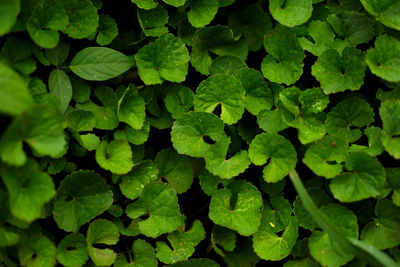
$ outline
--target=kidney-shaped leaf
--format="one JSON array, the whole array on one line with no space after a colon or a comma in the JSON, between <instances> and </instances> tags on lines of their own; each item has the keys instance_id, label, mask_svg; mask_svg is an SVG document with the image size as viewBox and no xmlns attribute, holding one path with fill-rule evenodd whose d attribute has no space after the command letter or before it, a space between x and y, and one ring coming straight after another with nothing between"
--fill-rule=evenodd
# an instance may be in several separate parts
<instances>
[{"instance_id":1,"label":"kidney-shaped leaf","mask_svg":"<svg viewBox=\"0 0 400 267\"><path fill-rule=\"evenodd\" d=\"M58 227L69 232L77 232L81 226L89 221L109 208L113 201L113 194L106 183L105 179L93 171L86 171L80 170L69 175L62 180L57 190L57 194L54 206L53 215L54 219L57 223Z\"/></svg>"},{"instance_id":2,"label":"kidney-shaped leaf","mask_svg":"<svg viewBox=\"0 0 400 267\"><path fill-rule=\"evenodd\" d=\"M385 180L385 170L379 161L374 157L372 157L365 153L361 152L356 152L349 154L344 165L348 171L334 178L330 184L330 188L335 198L336 198L342 202L354 202L371 197L375 197L381 194Z\"/></svg>"},{"instance_id":3,"label":"kidney-shaped leaf","mask_svg":"<svg viewBox=\"0 0 400 267\"><path fill-rule=\"evenodd\" d=\"M171 139L174 147L179 153L188 155L194 157L204 157L207 150L211 145L210 143L215 143L221 135L225 135L224 128L224 123L215 115L211 113L197 112L190 112L183 115L173 123L171 134Z\"/></svg>"},{"instance_id":4,"label":"kidney-shaped leaf","mask_svg":"<svg viewBox=\"0 0 400 267\"><path fill-rule=\"evenodd\" d=\"M195 93L194 104L195 111L202 112L207 112L212 113L220 104L221 112L221 119L227 124L232 124L237 122L241 118L244 111L245 101L245 96L246 92L239 80L230 75L214 75L201 82Z\"/></svg>"},{"instance_id":5,"label":"kidney-shaped leaf","mask_svg":"<svg viewBox=\"0 0 400 267\"><path fill-rule=\"evenodd\" d=\"M209 217L215 224L223 226L236 231L240 234L245 236L249 236L255 233L258 229L261 222L263 202L262 201L261 194L255 186L248 182L243 180L239 180L231 184L225 189L221 189L215 192L212 197L209 209Z\"/></svg>"},{"instance_id":6,"label":"kidney-shaped leaf","mask_svg":"<svg viewBox=\"0 0 400 267\"><path fill-rule=\"evenodd\" d=\"M153 181L145 186L139 200L127 206L126 212L129 217L138 220L138 226L141 233L149 237L155 238L165 233L172 232L177 229L181 222L181 216L176 193L168 184L157 181Z\"/></svg>"},{"instance_id":7,"label":"kidney-shaped leaf","mask_svg":"<svg viewBox=\"0 0 400 267\"><path fill-rule=\"evenodd\" d=\"M261 133L255 137L249 147L248 151L250 160L256 165L263 165L267 163L264 169L263 174L264 179L268 182L276 182L282 179L292 170L293 170L297 162L297 154L292 144L285 138L277 134L267 133Z\"/></svg>"}]
</instances>

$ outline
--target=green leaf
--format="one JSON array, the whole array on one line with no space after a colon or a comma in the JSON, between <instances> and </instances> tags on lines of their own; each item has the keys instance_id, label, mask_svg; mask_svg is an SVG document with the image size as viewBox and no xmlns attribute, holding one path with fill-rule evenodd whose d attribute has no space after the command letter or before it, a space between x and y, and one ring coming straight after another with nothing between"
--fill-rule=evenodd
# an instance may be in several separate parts
<instances>
[{"instance_id":1,"label":"green leaf","mask_svg":"<svg viewBox=\"0 0 400 267\"><path fill-rule=\"evenodd\" d=\"M163 34L168 33L168 27L164 26L168 23L168 18L169 18L167 10L163 6L159 5L155 8L150 10L142 9L138 9L138 19L141 27L145 35L148 36L157 37Z\"/></svg>"},{"instance_id":2,"label":"green leaf","mask_svg":"<svg viewBox=\"0 0 400 267\"><path fill-rule=\"evenodd\" d=\"M60 103L60 108L61 112L65 112L72 98L72 86L68 76L67 75L64 71L56 69L54 69L50 74L48 83L50 92L54 95L56 96Z\"/></svg>"},{"instance_id":3,"label":"green leaf","mask_svg":"<svg viewBox=\"0 0 400 267\"><path fill-rule=\"evenodd\" d=\"M365 0L360 0L365 9L372 15L376 17L376 19L386 26L400 31L400 20L399 16L400 12L400 3L394 0L381 1Z\"/></svg>"},{"instance_id":4,"label":"green leaf","mask_svg":"<svg viewBox=\"0 0 400 267\"><path fill-rule=\"evenodd\" d=\"M312 0L271 0L269 3L269 9L273 18L281 24L289 27L293 27L305 23L311 16L313 8L312 5Z\"/></svg>"},{"instance_id":5,"label":"green leaf","mask_svg":"<svg viewBox=\"0 0 400 267\"><path fill-rule=\"evenodd\" d=\"M361 239L368 243L369 243L378 249L385 249L397 246L400 244L400 239L399 222L383 218L377 218L365 226L362 230L361 235Z\"/></svg>"},{"instance_id":6,"label":"green leaf","mask_svg":"<svg viewBox=\"0 0 400 267\"><path fill-rule=\"evenodd\" d=\"M261 73L253 69L247 68L242 68L235 73L235 75L241 82L246 91L245 107L247 111L254 115L258 114L263 110L270 110L273 104L273 99L271 91L268 85L265 81Z\"/></svg>"},{"instance_id":7,"label":"green leaf","mask_svg":"<svg viewBox=\"0 0 400 267\"><path fill-rule=\"evenodd\" d=\"M385 80L392 82L400 82L400 41L397 39L388 35L381 35L376 38L375 43L375 47L371 48L367 51L366 62L372 73Z\"/></svg>"},{"instance_id":8,"label":"green leaf","mask_svg":"<svg viewBox=\"0 0 400 267\"><path fill-rule=\"evenodd\" d=\"M309 23L307 30L306 36L299 38L299 41L304 50L306 50L316 56L320 56L323 52L331 48L334 42L335 34L329 24L323 21L314 20Z\"/></svg>"},{"instance_id":9,"label":"green leaf","mask_svg":"<svg viewBox=\"0 0 400 267\"><path fill-rule=\"evenodd\" d=\"M381 194L385 180L385 171L382 165L376 158L372 157L365 153L361 152L355 152L350 154L346 159L345 165L348 172L345 172L335 177L330 184L330 188L335 198L343 202L352 202L357 201L371 197L375 197Z\"/></svg>"},{"instance_id":10,"label":"green leaf","mask_svg":"<svg viewBox=\"0 0 400 267\"><path fill-rule=\"evenodd\" d=\"M348 251L343 250L336 242L329 237L328 233L318 231L314 231L310 237L308 244L311 255L321 264L325 266L340 266L350 261L354 256ZM349 210L337 204L331 204L321 208L321 212L334 224L348 236L356 238L358 235L357 217Z\"/></svg>"},{"instance_id":11,"label":"green leaf","mask_svg":"<svg viewBox=\"0 0 400 267\"><path fill-rule=\"evenodd\" d=\"M70 112L69 111L66 115L66 119L68 124L68 127L78 132L81 131L92 131L95 126L96 122L95 116L92 112L88 111L80 110L74 110Z\"/></svg>"},{"instance_id":12,"label":"green leaf","mask_svg":"<svg viewBox=\"0 0 400 267\"><path fill-rule=\"evenodd\" d=\"M26 164L18 168L6 166L2 166L1 171L1 177L9 192L9 205L11 213L18 219L30 222L40 217L43 205L51 200L55 195L55 188L51 177L47 174L39 170L38 164L33 160L29 159Z\"/></svg>"},{"instance_id":13,"label":"green leaf","mask_svg":"<svg viewBox=\"0 0 400 267\"><path fill-rule=\"evenodd\" d=\"M108 170L116 174L126 174L131 170L133 166L132 151L130 146L127 141L117 140L113 140L110 142L103 140L97 148L95 156L96 161L103 169Z\"/></svg>"},{"instance_id":14,"label":"green leaf","mask_svg":"<svg viewBox=\"0 0 400 267\"><path fill-rule=\"evenodd\" d=\"M241 118L244 111L245 97L246 92L239 80L232 76L228 75L214 75L201 82L196 90L196 94L194 100L194 107L196 112L205 112L212 113L220 104L221 112L220 118L227 124L232 124L237 122Z\"/></svg>"},{"instance_id":15,"label":"green leaf","mask_svg":"<svg viewBox=\"0 0 400 267\"><path fill-rule=\"evenodd\" d=\"M87 47L82 50L75 55L71 62L70 67L73 72L80 77L86 80L93 81L104 81L118 76L122 74L131 68L133 64L133 60L132 59L117 51L109 48L103 47Z\"/></svg>"},{"instance_id":16,"label":"green leaf","mask_svg":"<svg viewBox=\"0 0 400 267\"><path fill-rule=\"evenodd\" d=\"M27 87L27 83L14 71L3 63L0 63L0 112L12 115L18 115L29 108L33 104L33 100L29 92Z\"/></svg>"},{"instance_id":17,"label":"green leaf","mask_svg":"<svg viewBox=\"0 0 400 267\"><path fill-rule=\"evenodd\" d=\"M374 210L374 212L377 217L375 218L362 229L361 234L361 239L381 250L397 246L400 244L399 225L399 208L394 205L390 200L386 199L382 200L378 200Z\"/></svg>"},{"instance_id":18,"label":"green leaf","mask_svg":"<svg viewBox=\"0 0 400 267\"><path fill-rule=\"evenodd\" d=\"M232 75L236 73L239 70L243 68L247 68L247 66L244 60L236 56L228 55L224 55L226 56L220 56L215 59L212 63L210 67L210 73L215 75L216 74L223 74Z\"/></svg>"},{"instance_id":19,"label":"green leaf","mask_svg":"<svg viewBox=\"0 0 400 267\"><path fill-rule=\"evenodd\" d=\"M117 129L114 133L114 139L117 140L122 140L127 141L132 144L135 145L140 145L146 142L149 136L150 128L150 124L148 120L145 120L143 127L139 130L134 129L131 127L127 125L125 128L121 129Z\"/></svg>"},{"instance_id":20,"label":"green leaf","mask_svg":"<svg viewBox=\"0 0 400 267\"><path fill-rule=\"evenodd\" d=\"M90 35L94 33L99 25L99 17L97 13L97 9L93 5L92 1L88 0L64 0L61 2L66 12L69 17L69 23L67 27L62 31L70 37L76 39L80 39L89 37Z\"/></svg>"},{"instance_id":21,"label":"green leaf","mask_svg":"<svg viewBox=\"0 0 400 267\"><path fill-rule=\"evenodd\" d=\"M56 248L52 242L46 237L42 235L37 235L25 241L24 245L19 247L18 253L18 257L22 266L48 267L55 266L56 262Z\"/></svg>"},{"instance_id":22,"label":"green leaf","mask_svg":"<svg viewBox=\"0 0 400 267\"><path fill-rule=\"evenodd\" d=\"M247 45L244 41L238 40L239 38L235 37L232 30L225 26L218 25L216 26L212 26L205 28L201 28L197 30L193 37L192 43L191 64L196 70L202 74L207 75L209 74L209 69L212 63L212 59L209 53L210 52L220 56L226 55L230 55L245 59L248 52Z\"/></svg>"},{"instance_id":23,"label":"green leaf","mask_svg":"<svg viewBox=\"0 0 400 267\"><path fill-rule=\"evenodd\" d=\"M166 149L157 153L157 155L155 159L155 163L160 171L159 176L166 179L172 188L179 194L186 192L191 186L193 181L194 175L194 171L192 165L192 160L187 156L179 154L173 149Z\"/></svg>"},{"instance_id":24,"label":"green leaf","mask_svg":"<svg viewBox=\"0 0 400 267\"><path fill-rule=\"evenodd\" d=\"M193 106L194 92L188 87L184 86L180 84L175 84L169 88L168 92L164 99L166 109L172 114L172 118L177 119L183 114L189 111Z\"/></svg>"},{"instance_id":25,"label":"green leaf","mask_svg":"<svg viewBox=\"0 0 400 267\"><path fill-rule=\"evenodd\" d=\"M127 174L122 177L122 181L119 185L122 194L126 197L130 199L135 199L141 196L144 187L152 181L157 179L159 172L156 165L150 160L146 160L134 166L133 170Z\"/></svg>"},{"instance_id":26,"label":"green leaf","mask_svg":"<svg viewBox=\"0 0 400 267\"><path fill-rule=\"evenodd\" d=\"M96 128L106 130L113 130L118 126L119 122L117 115L118 103L118 99L116 95L111 88L105 86L101 86L94 89L94 94L97 98L104 106L100 106L91 101L87 101L81 104L76 105L77 109L81 110L90 111L95 115L96 119Z\"/></svg>"},{"instance_id":27,"label":"green leaf","mask_svg":"<svg viewBox=\"0 0 400 267\"><path fill-rule=\"evenodd\" d=\"M377 127L371 126L372 127L368 127L364 130L364 134L368 137L368 146L369 147L355 144L352 144L349 151L351 152L358 151L366 152L368 154L372 156L377 156L381 154L385 149L383 145L381 140L382 136L382 129Z\"/></svg>"},{"instance_id":28,"label":"green leaf","mask_svg":"<svg viewBox=\"0 0 400 267\"><path fill-rule=\"evenodd\" d=\"M348 146L346 142L339 137L329 135L315 143L310 146L307 150L304 156L303 161L316 175L321 176L328 178L332 178L338 175L342 172L342 167L341 163L345 161L347 154Z\"/></svg>"},{"instance_id":29,"label":"green leaf","mask_svg":"<svg viewBox=\"0 0 400 267\"><path fill-rule=\"evenodd\" d=\"M211 237L211 241L216 251L220 248L216 247L216 245L218 245L222 247L225 251L234 251L234 250L236 246L236 240L237 240L235 232L230 230L226 228L215 225L212 232Z\"/></svg>"},{"instance_id":30,"label":"green leaf","mask_svg":"<svg viewBox=\"0 0 400 267\"><path fill-rule=\"evenodd\" d=\"M72 87L73 93L72 98L75 102L79 103L83 103L89 100L91 89L90 85L87 83L82 79L74 75L69 76Z\"/></svg>"},{"instance_id":31,"label":"green leaf","mask_svg":"<svg viewBox=\"0 0 400 267\"><path fill-rule=\"evenodd\" d=\"M292 210L292 206L290 202L280 195L274 194L269 196L269 204L264 202L263 218L262 224L268 225L271 230L276 233L279 232L284 231L286 226L290 225Z\"/></svg>"},{"instance_id":32,"label":"green leaf","mask_svg":"<svg viewBox=\"0 0 400 267\"><path fill-rule=\"evenodd\" d=\"M153 0L130 0L134 3L140 8L148 10L155 8L158 4Z\"/></svg>"},{"instance_id":33,"label":"green leaf","mask_svg":"<svg viewBox=\"0 0 400 267\"><path fill-rule=\"evenodd\" d=\"M118 110L117 112L119 120L126 123L134 129L139 130L142 128L145 121L146 116L145 109L145 103L142 97L137 93L136 89L132 89L130 85L126 90L123 95L118 102Z\"/></svg>"},{"instance_id":34,"label":"green leaf","mask_svg":"<svg viewBox=\"0 0 400 267\"><path fill-rule=\"evenodd\" d=\"M229 155L229 157L227 160L229 146L231 142L230 138L223 136L217 140L216 144L212 145L206 152L205 159L206 163L206 167L211 173L220 177L224 179L229 179L238 175L243 172L249 167L250 163L246 150L242 150L233 155Z\"/></svg>"},{"instance_id":35,"label":"green leaf","mask_svg":"<svg viewBox=\"0 0 400 267\"><path fill-rule=\"evenodd\" d=\"M156 253L158 259L162 262L168 264L172 264L180 261L185 260L192 256L195 251L195 247L204 239L206 234L204 228L202 224L199 220L195 220L189 230L185 231L185 228L183 227L172 233L168 234L167 239L172 247L172 249L164 242L156 242Z\"/></svg>"},{"instance_id":36,"label":"green leaf","mask_svg":"<svg viewBox=\"0 0 400 267\"><path fill-rule=\"evenodd\" d=\"M90 151L92 151L96 149L100 143L100 139L94 134L90 134L90 133L88 134L73 134L78 143L84 148Z\"/></svg>"},{"instance_id":37,"label":"green leaf","mask_svg":"<svg viewBox=\"0 0 400 267\"><path fill-rule=\"evenodd\" d=\"M84 265L88 259L88 252L86 248L86 239L82 234L78 233L71 233L63 238L58 245L57 250L57 260L64 266L71 267Z\"/></svg>"},{"instance_id":38,"label":"green leaf","mask_svg":"<svg viewBox=\"0 0 400 267\"><path fill-rule=\"evenodd\" d=\"M257 118L257 123L261 129L267 132L274 133L280 132L280 131L285 129L289 126L284 122L282 118L282 114L281 110L277 109L273 109L275 110L262 110L258 113Z\"/></svg>"},{"instance_id":39,"label":"green leaf","mask_svg":"<svg viewBox=\"0 0 400 267\"><path fill-rule=\"evenodd\" d=\"M2 10L0 16L0 36L2 36L10 31L14 25L17 19L17 17L20 11L20 1L10 0L6 0L1 2L0 6L0 10Z\"/></svg>"},{"instance_id":40,"label":"green leaf","mask_svg":"<svg viewBox=\"0 0 400 267\"><path fill-rule=\"evenodd\" d=\"M292 170L293 170L297 162L297 154L292 144L285 138L277 134L269 133L261 133L255 137L249 147L248 151L250 160L256 165L260 166L266 164L263 171L263 177L268 182L277 182L282 179Z\"/></svg>"},{"instance_id":41,"label":"green leaf","mask_svg":"<svg viewBox=\"0 0 400 267\"><path fill-rule=\"evenodd\" d=\"M199 176L199 183L202 189L206 195L210 196L214 195L212 194L217 191L220 184L224 186L224 187L230 183L231 183L233 179L229 180L225 179L221 179L220 177L214 175L207 170L208 169L203 168Z\"/></svg>"},{"instance_id":42,"label":"green leaf","mask_svg":"<svg viewBox=\"0 0 400 267\"><path fill-rule=\"evenodd\" d=\"M264 38L264 46L268 54L263 60L261 67L262 74L269 80L278 83L283 83L289 85L295 83L300 77L303 71L303 60L305 56L302 47L297 39L296 34L293 30L281 26L277 26L274 30L269 31Z\"/></svg>"},{"instance_id":43,"label":"green leaf","mask_svg":"<svg viewBox=\"0 0 400 267\"><path fill-rule=\"evenodd\" d=\"M174 82L183 82L186 78L188 70L189 54L187 49L182 41L173 35L168 33L160 36L157 40L141 48L136 55L136 62L139 74L140 77L145 84L161 84L164 80Z\"/></svg>"},{"instance_id":44,"label":"green leaf","mask_svg":"<svg viewBox=\"0 0 400 267\"><path fill-rule=\"evenodd\" d=\"M59 112L46 106L34 106L29 110L28 110L20 116L16 118L4 133L0 140L0 153L1 159L11 165L21 166L26 162L26 156L23 147L23 142L25 142L40 156L49 156L57 158L65 154L66 150L65 148L66 142L62 123L63 119Z\"/></svg>"},{"instance_id":45,"label":"green leaf","mask_svg":"<svg viewBox=\"0 0 400 267\"><path fill-rule=\"evenodd\" d=\"M87 233L87 246L90 257L96 266L111 266L115 261L117 254L113 250L108 248L104 249L100 249L92 246L98 244L115 245L119 239L119 232L117 227L111 222L107 220L103 219L99 219L90 223Z\"/></svg>"},{"instance_id":46,"label":"green leaf","mask_svg":"<svg viewBox=\"0 0 400 267\"><path fill-rule=\"evenodd\" d=\"M260 260L260 258L256 255L252 246L252 242L250 238L247 238L238 243L237 247L234 252L230 252L226 253L226 258L225 256L224 260L228 265L229 266L233 267L248 266L255 266Z\"/></svg>"},{"instance_id":47,"label":"green leaf","mask_svg":"<svg viewBox=\"0 0 400 267\"><path fill-rule=\"evenodd\" d=\"M138 220L138 226L141 233L149 237L155 238L165 233L169 233L175 231L181 223L181 217L176 192L166 184L159 181L153 181L145 186L139 200L127 206L126 213L129 217Z\"/></svg>"},{"instance_id":48,"label":"green leaf","mask_svg":"<svg viewBox=\"0 0 400 267\"><path fill-rule=\"evenodd\" d=\"M364 56L362 52L354 48L345 48L341 55L335 49L328 49L319 56L317 61L312 68L312 73L320 83L323 90L326 94L330 94L340 92L347 90L352 90L352 91L360 89L364 81L364 75L366 68L364 61Z\"/></svg>"},{"instance_id":49,"label":"green leaf","mask_svg":"<svg viewBox=\"0 0 400 267\"><path fill-rule=\"evenodd\" d=\"M88 171L80 170L65 177L61 182L57 190L57 193L54 205L53 216L59 228L69 232L77 232L81 226L87 223L92 219L106 210L110 207L113 201L113 194L106 183L105 179L93 171Z\"/></svg>"},{"instance_id":50,"label":"green leaf","mask_svg":"<svg viewBox=\"0 0 400 267\"><path fill-rule=\"evenodd\" d=\"M32 39L38 46L46 48L52 48L56 47L60 39L59 30L65 30L69 22L68 16L62 5L63 2L59 1L55 2L50 0L44 0L38 2L30 12L31 16L26 23L26 28L29 34Z\"/></svg>"},{"instance_id":51,"label":"green leaf","mask_svg":"<svg viewBox=\"0 0 400 267\"><path fill-rule=\"evenodd\" d=\"M114 19L110 16L109 15L101 14L99 17L99 24L98 33L96 39L97 44L101 45L99 46L104 46L110 44L118 35L118 28L117 24Z\"/></svg>"},{"instance_id":52,"label":"green leaf","mask_svg":"<svg viewBox=\"0 0 400 267\"><path fill-rule=\"evenodd\" d=\"M210 259L205 258L203 259L192 259L184 261L183 261L170 265L172 267L217 267L221 266L217 264L217 263Z\"/></svg>"},{"instance_id":53,"label":"green leaf","mask_svg":"<svg viewBox=\"0 0 400 267\"><path fill-rule=\"evenodd\" d=\"M296 216L297 221L299 226L306 229L313 231L318 228L318 224L311 218L310 219L310 214L307 210L299 196L298 195L293 203L294 208L293 211ZM312 199L318 208L333 203L333 202L325 192L323 189L314 186L307 189L311 196L312 194Z\"/></svg>"},{"instance_id":54,"label":"green leaf","mask_svg":"<svg viewBox=\"0 0 400 267\"><path fill-rule=\"evenodd\" d=\"M337 34L337 37L333 45L340 53L345 47L355 47L362 43L368 43L374 36L374 21L370 17L365 14L357 12L351 11L345 11L343 14L339 15L332 14L327 17L327 21L333 28Z\"/></svg>"},{"instance_id":55,"label":"green leaf","mask_svg":"<svg viewBox=\"0 0 400 267\"><path fill-rule=\"evenodd\" d=\"M223 122L214 114L201 112L190 112L183 115L173 123L171 134L171 138L174 148L181 154L185 154L194 157L204 157L207 150L211 145L204 138L208 138L215 142L221 135L225 135Z\"/></svg>"},{"instance_id":56,"label":"green leaf","mask_svg":"<svg viewBox=\"0 0 400 267\"><path fill-rule=\"evenodd\" d=\"M374 247L356 239L351 237L346 237L345 233L351 231L344 231L331 222L339 219L339 226L346 226L346 228L353 228L352 233L358 234L358 230L357 219L351 211L345 213L351 214L356 219L345 220L340 220L341 217L336 215L338 213L333 213L329 211L325 214L321 213L305 189L296 171L292 171L289 176L305 207L317 224L330 236L327 237L339 244L340 248L335 246L336 250L346 251L349 253L357 255L357 257L374 265L381 265L393 267L398 265L388 256ZM325 234L319 232L315 232L319 240L322 240L318 237ZM339 213L340 215L345 208L339 206ZM324 244L319 252L324 251L325 247ZM332 219L327 217L332 213ZM324 242L326 243L328 239L324 238ZM335 257L335 261L340 258ZM351 220L355 220L354 224ZM354 228L350 226L353 224ZM338 209L335 206L334 209ZM316 252L318 252L317 248Z\"/></svg>"},{"instance_id":57,"label":"green leaf","mask_svg":"<svg viewBox=\"0 0 400 267\"><path fill-rule=\"evenodd\" d=\"M187 13L187 17L190 24L196 28L203 27L210 23L213 19L217 13L219 7L219 3L218 0L197 0L191 2L190 9Z\"/></svg>"},{"instance_id":58,"label":"green leaf","mask_svg":"<svg viewBox=\"0 0 400 267\"><path fill-rule=\"evenodd\" d=\"M261 195L257 188L247 181L240 180L228 185L226 189L221 189L215 192L212 197L209 208L209 217L215 224L223 226L238 232L240 235L249 236L255 233L259 227L261 222L261 214L263 205ZM247 200L252 199L252 202Z\"/></svg>"},{"instance_id":59,"label":"green leaf","mask_svg":"<svg viewBox=\"0 0 400 267\"><path fill-rule=\"evenodd\" d=\"M70 48L70 44L67 40L61 39L57 46L57 47L50 49L46 49L45 51L45 55L47 59L48 59L50 63L56 66L59 66L64 63L69 53Z\"/></svg>"},{"instance_id":60,"label":"green leaf","mask_svg":"<svg viewBox=\"0 0 400 267\"><path fill-rule=\"evenodd\" d=\"M262 223L257 233L253 235L253 247L255 252L261 259L274 261L278 261L288 256L296 243L298 235L298 229L295 217L290 217L290 222L283 232L281 236L277 235L272 228L269 221L265 220L263 215Z\"/></svg>"},{"instance_id":61,"label":"green leaf","mask_svg":"<svg viewBox=\"0 0 400 267\"><path fill-rule=\"evenodd\" d=\"M119 256L114 265L116 267L123 267L127 266L140 267L144 266L149 267L156 267L157 265L157 260L156 255L152 246L147 242L141 239L137 239L133 242L132 249L134 255L134 259L129 262L127 261L125 256Z\"/></svg>"},{"instance_id":62,"label":"green leaf","mask_svg":"<svg viewBox=\"0 0 400 267\"><path fill-rule=\"evenodd\" d=\"M29 39L16 37L8 37L4 43L3 47L2 47L0 56L2 61L4 65L8 65L12 67L21 74L28 75L32 73L36 70L37 66L36 67L36 62L31 56L34 52L35 48L34 44Z\"/></svg>"},{"instance_id":63,"label":"green leaf","mask_svg":"<svg viewBox=\"0 0 400 267\"><path fill-rule=\"evenodd\" d=\"M362 98L358 96L351 97L347 97L336 105L327 115L326 120L326 129L329 134L333 135L345 140L349 143L357 141L361 136L361 131L359 128L370 125L374 120L374 114L373 110L368 103Z\"/></svg>"},{"instance_id":64,"label":"green leaf","mask_svg":"<svg viewBox=\"0 0 400 267\"><path fill-rule=\"evenodd\" d=\"M381 140L383 145L388 153L397 159L400 159L400 126L399 122L400 106L400 100L388 100L382 102L379 111L379 113L383 123L383 128Z\"/></svg>"},{"instance_id":65,"label":"green leaf","mask_svg":"<svg viewBox=\"0 0 400 267\"><path fill-rule=\"evenodd\" d=\"M270 18L260 5L256 4L249 4L243 9L238 10L231 12L228 18L228 24L231 29L237 34L242 34L247 44L250 51L257 51L262 47L263 43L264 34L272 29L272 22Z\"/></svg>"}]
</instances>

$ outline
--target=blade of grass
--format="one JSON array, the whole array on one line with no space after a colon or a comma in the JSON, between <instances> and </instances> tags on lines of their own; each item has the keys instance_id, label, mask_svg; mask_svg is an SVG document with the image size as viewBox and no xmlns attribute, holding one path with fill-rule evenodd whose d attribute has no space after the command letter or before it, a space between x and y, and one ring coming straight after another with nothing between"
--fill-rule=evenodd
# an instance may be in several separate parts
<instances>
[{"instance_id":1,"label":"blade of grass","mask_svg":"<svg viewBox=\"0 0 400 267\"><path fill-rule=\"evenodd\" d=\"M332 224L326 216L320 212L305 188L296 170L289 172L289 176L296 190L297 191L304 206L318 225L334 240L346 251L351 253L360 259L374 266L399 267L400 265L396 263L393 259L383 252L377 249L373 246L357 239L346 237L344 233L339 228Z\"/></svg>"}]
</instances>

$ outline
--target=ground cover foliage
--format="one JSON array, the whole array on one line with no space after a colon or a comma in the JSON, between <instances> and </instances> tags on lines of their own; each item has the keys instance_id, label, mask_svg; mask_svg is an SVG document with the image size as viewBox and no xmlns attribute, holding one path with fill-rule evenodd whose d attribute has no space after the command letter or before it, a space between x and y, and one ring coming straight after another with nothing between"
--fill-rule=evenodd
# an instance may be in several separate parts
<instances>
[{"instance_id":1,"label":"ground cover foliage","mask_svg":"<svg viewBox=\"0 0 400 267\"><path fill-rule=\"evenodd\" d=\"M0 8L0 266L112 266L235 267L272 265L281 266L396 266L400 258L400 2L396 0L262 0L256 1L222 0L1 0Z\"/></svg>"}]
</instances>

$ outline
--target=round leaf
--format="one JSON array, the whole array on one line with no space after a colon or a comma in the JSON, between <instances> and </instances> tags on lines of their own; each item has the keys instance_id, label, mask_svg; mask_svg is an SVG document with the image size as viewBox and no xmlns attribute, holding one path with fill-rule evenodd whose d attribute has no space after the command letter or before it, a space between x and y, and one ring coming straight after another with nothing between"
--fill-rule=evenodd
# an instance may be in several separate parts
<instances>
[{"instance_id":1,"label":"round leaf","mask_svg":"<svg viewBox=\"0 0 400 267\"><path fill-rule=\"evenodd\" d=\"M215 224L223 226L236 231L240 234L245 236L249 236L255 233L260 225L261 221L261 213L263 205L261 195L257 188L249 182L241 180L242 181L237 181L229 185L227 189L221 189L214 193L211 200L209 208L209 217Z\"/></svg>"},{"instance_id":2,"label":"round leaf","mask_svg":"<svg viewBox=\"0 0 400 267\"><path fill-rule=\"evenodd\" d=\"M375 197L381 194L385 180L385 171L382 165L376 158L372 157L365 153L361 152L354 152L349 155L346 160L345 165L348 171L334 178L330 184L330 188L335 198L343 202L354 202L371 197Z\"/></svg>"},{"instance_id":3,"label":"round leaf","mask_svg":"<svg viewBox=\"0 0 400 267\"><path fill-rule=\"evenodd\" d=\"M103 178L94 172L80 170L65 177L58 188L53 213L53 218L57 223L58 227L66 231L73 232L78 231L80 227L98 215L102 213L110 207L113 201L113 195L111 191Z\"/></svg>"},{"instance_id":4,"label":"round leaf","mask_svg":"<svg viewBox=\"0 0 400 267\"><path fill-rule=\"evenodd\" d=\"M109 143L104 139L97 148L95 156L97 163L103 168L112 172L116 174L126 174L131 170L133 166L132 151L130 146L127 141L118 140L114 140Z\"/></svg>"},{"instance_id":5,"label":"round leaf","mask_svg":"<svg viewBox=\"0 0 400 267\"><path fill-rule=\"evenodd\" d=\"M201 112L190 112L183 115L173 123L171 134L171 139L174 147L179 153L188 155L194 157L204 157L207 150L211 145L209 139L211 139L214 143L220 136L225 134L224 129L224 124L218 117L213 114Z\"/></svg>"},{"instance_id":6,"label":"round leaf","mask_svg":"<svg viewBox=\"0 0 400 267\"><path fill-rule=\"evenodd\" d=\"M292 144L286 139L278 134L266 133L261 133L255 137L249 147L249 159L256 165L261 165L268 164L264 167L263 176L267 182L276 182L282 179L292 170L293 170L297 162L297 154Z\"/></svg>"}]
</instances>

